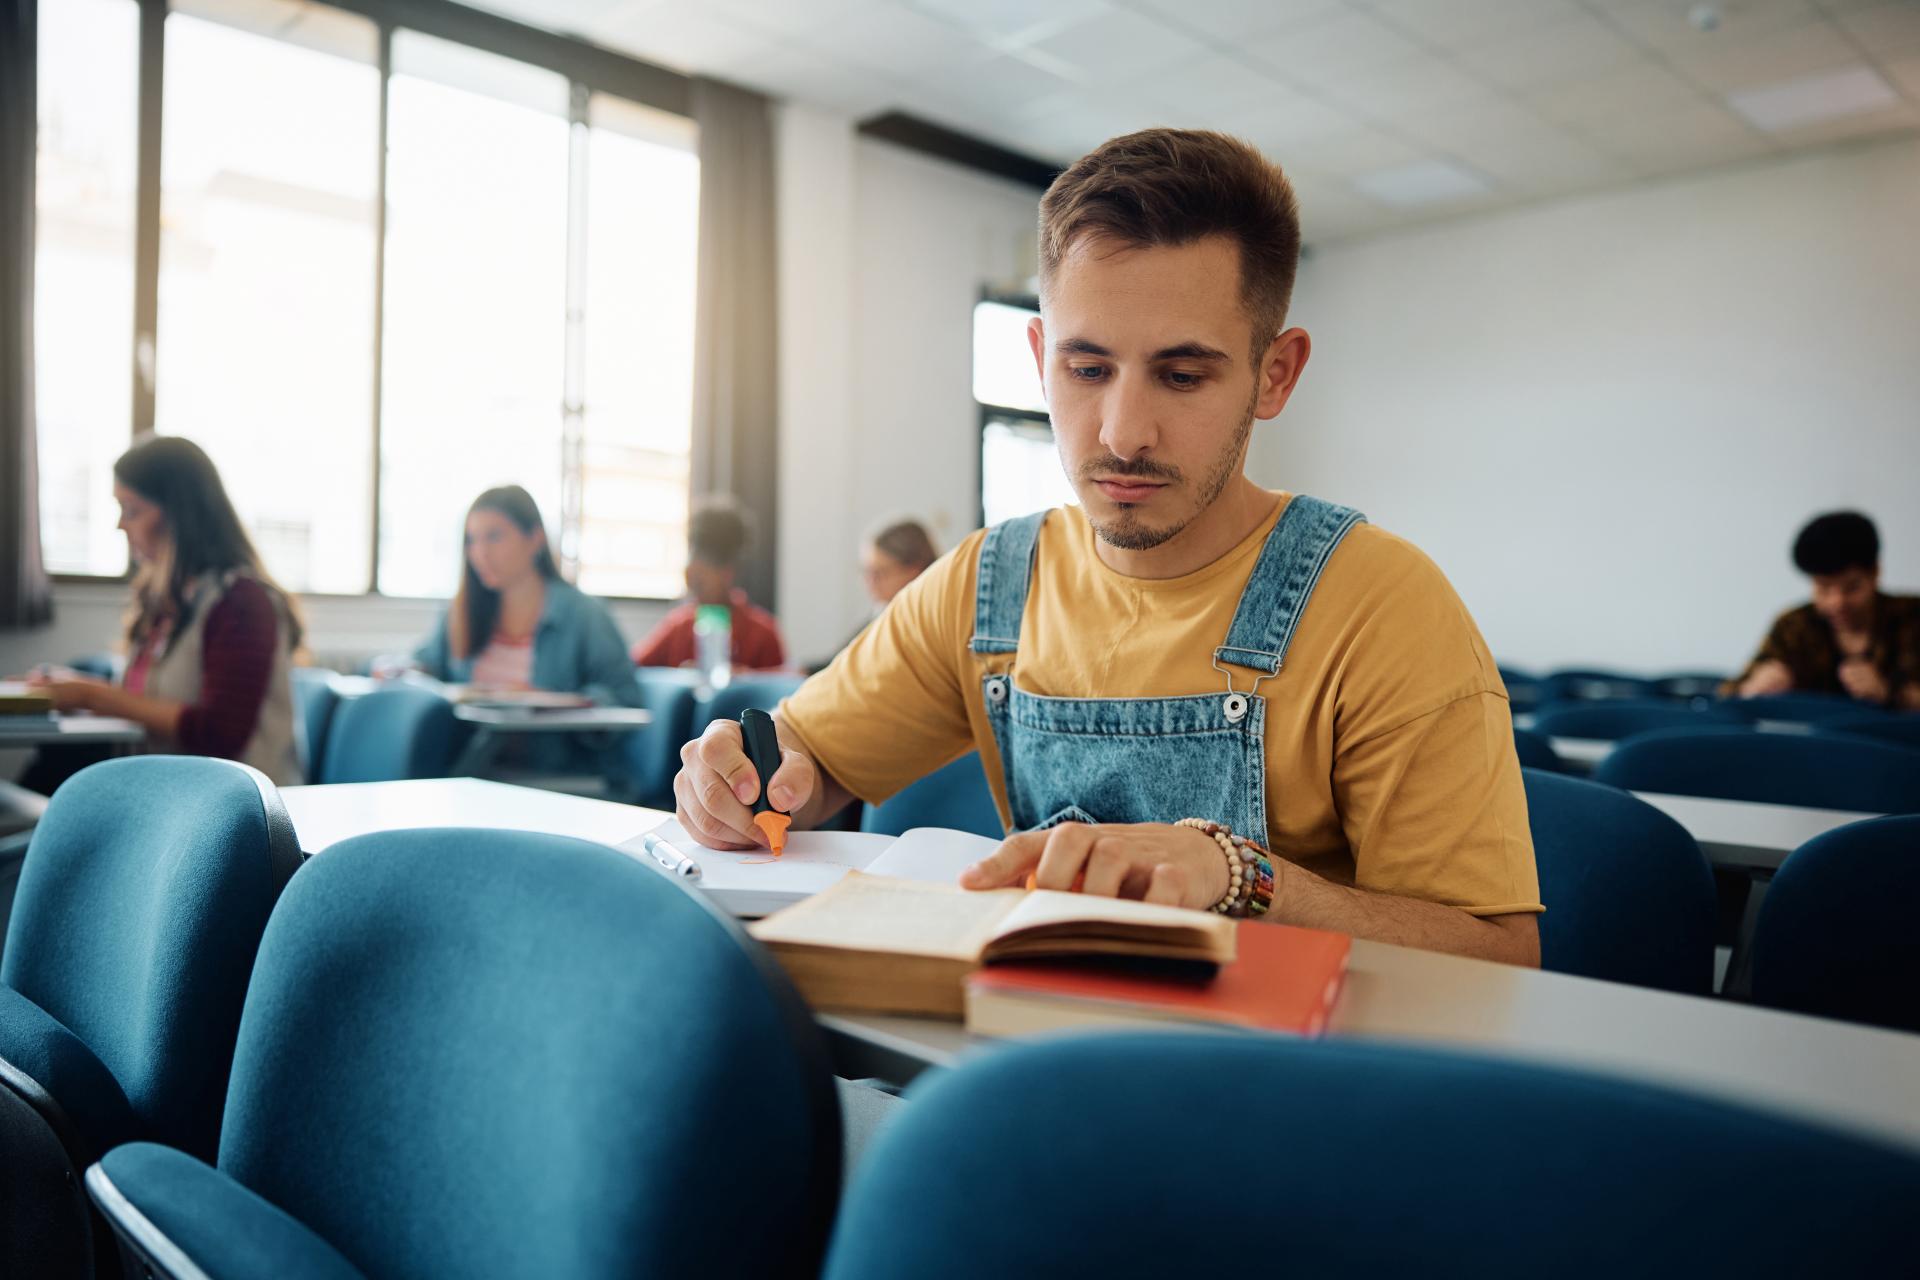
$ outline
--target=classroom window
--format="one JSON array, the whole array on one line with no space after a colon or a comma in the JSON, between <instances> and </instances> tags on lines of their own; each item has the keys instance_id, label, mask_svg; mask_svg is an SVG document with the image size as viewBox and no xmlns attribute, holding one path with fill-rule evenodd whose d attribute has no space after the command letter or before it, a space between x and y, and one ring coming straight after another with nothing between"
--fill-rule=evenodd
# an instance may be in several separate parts
<instances>
[{"instance_id":1,"label":"classroom window","mask_svg":"<svg viewBox=\"0 0 1920 1280\"><path fill-rule=\"evenodd\" d=\"M608 94L560 72L306 0L169 0L159 43L160 93L142 88L142 0L64 0L41 6L36 330L43 542L53 572L114 577L126 570L110 467L148 417L156 430L192 437L213 457L270 570L291 588L315 592L447 596L458 582L464 510L482 489L518 482L539 501L563 564L589 592L666 598L679 594L689 490L698 171L692 122ZM138 298L154 297L153 342L134 352ZM141 173L158 173L158 191L141 195Z\"/></svg>"},{"instance_id":2,"label":"classroom window","mask_svg":"<svg viewBox=\"0 0 1920 1280\"><path fill-rule=\"evenodd\" d=\"M379 77L377 27L363 18L309 5L282 15L247 6L240 15L261 14L272 36L174 11L167 20L162 153L162 225L155 400L155 430L190 437L211 455L266 564L283 584L295 590L358 594L369 587L372 498L374 265L377 218Z\"/></svg>"},{"instance_id":3,"label":"classroom window","mask_svg":"<svg viewBox=\"0 0 1920 1280\"><path fill-rule=\"evenodd\" d=\"M51 572L111 576L124 572L127 556L111 491L111 464L129 444L132 407L133 308L138 121L139 7L133 0L63 0L40 6L35 273L35 374L42 537L46 566Z\"/></svg>"},{"instance_id":4,"label":"classroom window","mask_svg":"<svg viewBox=\"0 0 1920 1280\"><path fill-rule=\"evenodd\" d=\"M973 330L973 388L981 413L981 516L987 526L1035 511L1075 502L1076 497L1062 470L1046 409L1046 403L1026 333L1028 323L1039 311L1032 300L986 300L975 306Z\"/></svg>"}]
</instances>

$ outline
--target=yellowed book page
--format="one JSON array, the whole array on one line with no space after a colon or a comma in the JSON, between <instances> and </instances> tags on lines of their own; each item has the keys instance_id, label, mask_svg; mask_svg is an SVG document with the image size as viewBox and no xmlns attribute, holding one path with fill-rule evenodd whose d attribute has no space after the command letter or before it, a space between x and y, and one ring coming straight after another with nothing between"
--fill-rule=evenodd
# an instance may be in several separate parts
<instances>
[{"instance_id":1,"label":"yellowed book page","mask_svg":"<svg viewBox=\"0 0 1920 1280\"><path fill-rule=\"evenodd\" d=\"M761 942L977 961L1009 912L1027 895L1016 889L976 893L941 884L872 876L853 870L831 888L749 926L749 931Z\"/></svg>"},{"instance_id":2,"label":"yellowed book page","mask_svg":"<svg viewBox=\"0 0 1920 1280\"><path fill-rule=\"evenodd\" d=\"M1221 963L1231 962L1235 953L1234 922L1214 913L1131 900L1040 890L1027 893L1000 923L994 938L1009 938L1026 931L1055 931L1092 937L1137 937L1145 941L1174 944Z\"/></svg>"}]
</instances>

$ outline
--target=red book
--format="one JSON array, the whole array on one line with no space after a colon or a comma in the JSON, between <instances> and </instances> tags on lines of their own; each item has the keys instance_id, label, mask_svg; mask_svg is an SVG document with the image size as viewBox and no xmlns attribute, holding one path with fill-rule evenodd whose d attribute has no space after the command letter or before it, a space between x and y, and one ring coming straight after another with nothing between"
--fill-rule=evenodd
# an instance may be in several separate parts
<instances>
[{"instance_id":1,"label":"red book","mask_svg":"<svg viewBox=\"0 0 1920 1280\"><path fill-rule=\"evenodd\" d=\"M1237 958L1209 978L1193 978L1118 967L1110 962L995 963L967 979L966 1024L971 1033L1001 1036L1080 1027L1134 1027L1191 1023L1218 1023L1315 1037L1324 1030L1346 972L1350 939L1341 933L1243 920L1237 928Z\"/></svg>"}]
</instances>

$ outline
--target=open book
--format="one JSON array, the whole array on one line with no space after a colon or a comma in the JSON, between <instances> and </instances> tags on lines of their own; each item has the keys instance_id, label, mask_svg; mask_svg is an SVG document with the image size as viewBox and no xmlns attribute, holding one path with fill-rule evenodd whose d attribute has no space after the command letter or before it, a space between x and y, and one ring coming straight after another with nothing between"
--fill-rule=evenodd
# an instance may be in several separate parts
<instances>
[{"instance_id":1,"label":"open book","mask_svg":"<svg viewBox=\"0 0 1920 1280\"><path fill-rule=\"evenodd\" d=\"M1214 913L1070 893L1013 889L971 892L955 886L855 872L847 873L829 889L750 926L750 932L772 950L807 1001L816 1008L929 1014L959 1019L963 1012L966 976L990 960L1074 956L1131 957L1215 966L1231 962L1235 953L1234 922Z\"/></svg>"},{"instance_id":2,"label":"open book","mask_svg":"<svg viewBox=\"0 0 1920 1280\"><path fill-rule=\"evenodd\" d=\"M899 837L855 832L819 831L790 832L784 853L778 859L766 850L735 851L712 849L699 844L675 821L669 821L647 832L699 866L698 878L688 881L707 892L721 907L737 917L752 918L768 915L828 888L852 871L953 885L964 868L997 850L1000 841L959 831L937 828L916 828ZM657 864L641 835L616 846L639 860Z\"/></svg>"}]
</instances>

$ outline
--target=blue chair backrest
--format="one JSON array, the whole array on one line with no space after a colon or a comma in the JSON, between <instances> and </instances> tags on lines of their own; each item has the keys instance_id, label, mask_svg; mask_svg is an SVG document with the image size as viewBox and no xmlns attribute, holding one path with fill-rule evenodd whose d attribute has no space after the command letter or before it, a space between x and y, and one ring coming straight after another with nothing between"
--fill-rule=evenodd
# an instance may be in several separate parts
<instances>
[{"instance_id":1,"label":"blue chair backrest","mask_svg":"<svg viewBox=\"0 0 1920 1280\"><path fill-rule=\"evenodd\" d=\"M436 691L416 686L398 685L340 701L331 720L320 781L327 783L368 782L445 777L452 766L459 724L448 699Z\"/></svg>"},{"instance_id":2,"label":"blue chair backrest","mask_svg":"<svg viewBox=\"0 0 1920 1280\"><path fill-rule=\"evenodd\" d=\"M1595 780L1624 789L1884 814L1920 811L1920 750L1845 735L1757 733L1744 729L1722 727L1657 731L1624 740L1595 768Z\"/></svg>"},{"instance_id":3,"label":"blue chair backrest","mask_svg":"<svg viewBox=\"0 0 1920 1280\"><path fill-rule=\"evenodd\" d=\"M1717 724L1744 724L1744 720L1718 707L1694 708L1673 702L1642 699L1623 699L1608 701L1559 704L1540 710L1532 725L1533 730L1549 737L1615 740L1658 729L1692 727Z\"/></svg>"},{"instance_id":4,"label":"blue chair backrest","mask_svg":"<svg viewBox=\"0 0 1920 1280\"><path fill-rule=\"evenodd\" d=\"M1515 745L1520 764L1525 768L1539 769L1551 772L1565 772L1565 765L1546 737L1535 731L1515 728L1514 733Z\"/></svg>"},{"instance_id":5,"label":"blue chair backrest","mask_svg":"<svg viewBox=\"0 0 1920 1280\"><path fill-rule=\"evenodd\" d=\"M1920 748L1920 713L1892 714L1877 711L1832 718L1819 722L1820 732L1863 736L1913 747Z\"/></svg>"},{"instance_id":6,"label":"blue chair backrest","mask_svg":"<svg viewBox=\"0 0 1920 1280\"><path fill-rule=\"evenodd\" d=\"M1756 1001L1781 1008L1920 1032L1920 931L1914 927L1915 906L1920 905L1920 816L1908 815L1853 823L1815 838L1790 854L1779 869L1761 904L1753 944L1752 993Z\"/></svg>"},{"instance_id":7,"label":"blue chair backrest","mask_svg":"<svg viewBox=\"0 0 1920 1280\"><path fill-rule=\"evenodd\" d=\"M1607 1078L1385 1044L1156 1032L1052 1039L981 1054L916 1086L854 1174L835 1233L823 1280L1099 1277L1110 1280L1197 1276L1470 1277L1516 1272L1576 1280L1646 1274L1745 1276L1893 1273L1913 1266L1912 1207L1920 1193L1920 1157L1765 1113ZM1258 1094L1258 1107L1235 1104L1241 1091Z\"/></svg>"},{"instance_id":8,"label":"blue chair backrest","mask_svg":"<svg viewBox=\"0 0 1920 1280\"><path fill-rule=\"evenodd\" d=\"M1558 702L1600 701L1623 698L1645 698L1655 696L1655 681L1618 672L1589 669L1563 669L1551 673L1540 682L1540 702L1542 706Z\"/></svg>"},{"instance_id":9,"label":"blue chair backrest","mask_svg":"<svg viewBox=\"0 0 1920 1280\"><path fill-rule=\"evenodd\" d=\"M1722 699L1721 706L1749 721L1772 720L1817 724L1838 718L1853 718L1873 711L1866 704L1842 695L1804 692L1746 698Z\"/></svg>"},{"instance_id":10,"label":"blue chair backrest","mask_svg":"<svg viewBox=\"0 0 1920 1280\"><path fill-rule=\"evenodd\" d=\"M1717 698L1719 689L1727 679L1725 675L1707 672L1679 672L1659 677L1652 682L1656 696L1666 699L1684 701Z\"/></svg>"},{"instance_id":11,"label":"blue chair backrest","mask_svg":"<svg viewBox=\"0 0 1920 1280\"><path fill-rule=\"evenodd\" d=\"M824 1040L774 962L703 898L613 850L571 838L504 831L427 829L354 837L308 861L273 912L247 999L219 1159L220 1169L315 1231L369 1276L797 1276L813 1274L839 1196L841 1121Z\"/></svg>"},{"instance_id":12,"label":"blue chair backrest","mask_svg":"<svg viewBox=\"0 0 1920 1280\"><path fill-rule=\"evenodd\" d=\"M1521 670L1502 666L1497 671L1507 692L1512 710L1516 712L1530 711L1539 705L1543 692L1540 682L1533 676Z\"/></svg>"},{"instance_id":13,"label":"blue chair backrest","mask_svg":"<svg viewBox=\"0 0 1920 1280\"><path fill-rule=\"evenodd\" d=\"M231 1056L254 953L275 901L300 861L297 841L277 791L264 775L236 762L202 757L143 756L106 761L79 772L58 789L31 840L9 925L0 982L63 1025L113 1075L140 1130L115 1139L151 1138L209 1159L215 1148ZM85 1113L89 1100L71 1099L67 1109ZM43 1084L58 1097L60 1081Z\"/></svg>"},{"instance_id":14,"label":"blue chair backrest","mask_svg":"<svg viewBox=\"0 0 1920 1280\"><path fill-rule=\"evenodd\" d=\"M1544 913L1539 920L1543 969L1693 994L1711 993L1717 898L1711 869L1693 837L1670 817L1634 797L1608 786L1527 768L1523 773Z\"/></svg>"},{"instance_id":15,"label":"blue chair backrest","mask_svg":"<svg viewBox=\"0 0 1920 1280\"><path fill-rule=\"evenodd\" d=\"M295 720L295 742L300 752L303 775L310 781L319 782L327 733L333 713L340 699L333 685L334 672L323 668L293 667L290 672Z\"/></svg>"},{"instance_id":16,"label":"blue chair backrest","mask_svg":"<svg viewBox=\"0 0 1920 1280\"><path fill-rule=\"evenodd\" d=\"M693 735L697 736L713 721L718 719L737 720L743 710L753 707L772 712L781 700L792 695L807 678L799 674L771 673L735 677L725 688L712 691L700 700L695 713Z\"/></svg>"},{"instance_id":17,"label":"blue chair backrest","mask_svg":"<svg viewBox=\"0 0 1920 1280\"><path fill-rule=\"evenodd\" d=\"M977 752L970 752L906 787L880 806L865 805L860 825L863 831L897 836L917 827L943 827L1001 839L1006 833Z\"/></svg>"},{"instance_id":18,"label":"blue chair backrest","mask_svg":"<svg viewBox=\"0 0 1920 1280\"><path fill-rule=\"evenodd\" d=\"M655 808L674 809L673 781L680 767L679 749L695 734L693 725L697 702L696 675L690 671L668 668L640 668L635 672L641 695L641 705L653 718L645 728L626 735L623 743L626 781L637 803Z\"/></svg>"}]
</instances>

